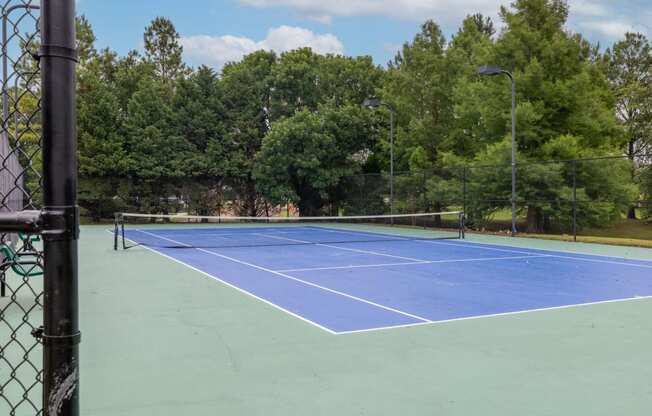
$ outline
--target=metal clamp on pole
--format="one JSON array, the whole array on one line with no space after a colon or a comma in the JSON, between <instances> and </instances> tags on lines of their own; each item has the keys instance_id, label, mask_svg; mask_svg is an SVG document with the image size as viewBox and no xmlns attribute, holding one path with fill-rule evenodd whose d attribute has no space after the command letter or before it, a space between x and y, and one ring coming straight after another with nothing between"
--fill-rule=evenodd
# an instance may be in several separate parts
<instances>
[{"instance_id":1,"label":"metal clamp on pole","mask_svg":"<svg viewBox=\"0 0 652 416\"><path fill-rule=\"evenodd\" d=\"M77 50L75 49L57 45L42 45L36 55L36 59L40 60L45 57L49 57L60 58L70 60L76 63L80 62L79 61L79 56Z\"/></svg>"},{"instance_id":2,"label":"metal clamp on pole","mask_svg":"<svg viewBox=\"0 0 652 416\"><path fill-rule=\"evenodd\" d=\"M79 225L79 206L65 206L63 207L46 207L42 214L41 223L42 221L42 234L44 239L50 241L78 240L80 234Z\"/></svg>"},{"instance_id":3,"label":"metal clamp on pole","mask_svg":"<svg viewBox=\"0 0 652 416\"><path fill-rule=\"evenodd\" d=\"M81 332L66 336L54 336L44 335L44 327L39 327L32 332L32 335L37 339L41 341L44 345L59 346L72 346L77 345L81 343Z\"/></svg>"}]
</instances>

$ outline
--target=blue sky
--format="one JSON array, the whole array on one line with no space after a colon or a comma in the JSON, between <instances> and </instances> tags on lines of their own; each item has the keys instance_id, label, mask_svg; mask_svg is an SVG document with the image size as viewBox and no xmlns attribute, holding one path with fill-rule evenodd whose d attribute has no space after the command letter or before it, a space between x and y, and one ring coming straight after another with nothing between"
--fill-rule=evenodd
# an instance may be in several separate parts
<instances>
[{"instance_id":1,"label":"blue sky","mask_svg":"<svg viewBox=\"0 0 652 416\"><path fill-rule=\"evenodd\" d=\"M182 37L186 61L193 66L204 64L219 68L225 61L238 60L243 54L263 48L280 52L302 46L309 46L321 53L343 53L349 55L372 55L377 64L385 64L405 41L411 40L424 20L431 17L442 26L447 35L454 33L465 15L479 11L494 18L499 26L497 15L500 4L507 4L508 0L186 0L77 0L78 13L87 15L98 37L97 47L108 46L122 54L131 49L142 49L142 34L145 27L156 15L171 18ZM652 4L647 0L570 0L571 12L569 29L581 32L593 42L609 45L629 30L652 35Z\"/></svg>"}]
</instances>

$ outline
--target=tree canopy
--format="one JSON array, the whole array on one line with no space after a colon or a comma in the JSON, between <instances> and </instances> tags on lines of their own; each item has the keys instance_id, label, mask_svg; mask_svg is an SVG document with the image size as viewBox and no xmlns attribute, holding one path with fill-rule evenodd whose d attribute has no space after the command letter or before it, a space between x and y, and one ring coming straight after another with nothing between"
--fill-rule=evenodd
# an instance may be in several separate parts
<instances>
[{"instance_id":1,"label":"tree canopy","mask_svg":"<svg viewBox=\"0 0 652 416\"><path fill-rule=\"evenodd\" d=\"M377 213L387 212L387 174L389 170L389 108L396 113L395 140L398 210L468 208L471 223L478 226L509 206L511 183L509 165L511 124L509 84L505 77L479 77L478 67L491 63L512 72L517 88L518 202L530 231L545 231L564 221L575 184L577 197L588 205L581 225L591 226L616 221L626 212L639 216L635 201L652 198L649 151L652 143L652 48L644 35L632 33L605 51L566 27L570 5L561 0L520 0L500 9L501 26L481 14L469 15L449 39L435 21L428 20L385 67L376 66L370 57L320 55L306 47L280 54L259 50L218 70L185 66L179 35L171 20L157 17L144 31L144 56L134 50L123 57L108 49L97 51L91 25L83 16L77 21L81 64L79 68L80 171L82 204L91 218L99 219L118 209L165 213L183 211L207 215L223 213L257 216L291 203L304 215L351 213L374 206ZM366 174L366 203L353 203L355 177ZM553 161L628 155L627 159L601 163L557 163ZM361 102L375 95L387 105L375 112L363 108ZM469 183L463 196L463 175ZM371 191L370 178L378 182Z\"/></svg>"}]
</instances>

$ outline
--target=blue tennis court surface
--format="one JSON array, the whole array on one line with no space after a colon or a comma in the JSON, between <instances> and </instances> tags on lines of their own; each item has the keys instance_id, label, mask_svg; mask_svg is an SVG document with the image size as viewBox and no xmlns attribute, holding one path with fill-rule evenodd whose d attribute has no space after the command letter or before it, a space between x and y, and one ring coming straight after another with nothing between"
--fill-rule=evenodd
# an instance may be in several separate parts
<instances>
[{"instance_id":1,"label":"blue tennis court surface","mask_svg":"<svg viewBox=\"0 0 652 416\"><path fill-rule=\"evenodd\" d=\"M273 227L247 228L219 228L126 230L126 238L212 277L326 331L339 334L456 320L640 298L652 296L652 261L636 260L444 240L397 239L395 235L329 229L325 227ZM328 232L351 236L351 241L338 237L336 242L323 243ZM353 241L371 235L377 241ZM224 241L243 243L221 246Z\"/></svg>"}]
</instances>

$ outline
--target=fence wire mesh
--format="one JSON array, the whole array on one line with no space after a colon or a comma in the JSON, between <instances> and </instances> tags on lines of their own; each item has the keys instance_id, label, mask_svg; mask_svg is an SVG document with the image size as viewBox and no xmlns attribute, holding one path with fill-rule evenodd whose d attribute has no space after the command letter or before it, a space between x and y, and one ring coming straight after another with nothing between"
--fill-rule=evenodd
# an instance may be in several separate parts
<instances>
[{"instance_id":1,"label":"fence wire mesh","mask_svg":"<svg viewBox=\"0 0 652 416\"><path fill-rule=\"evenodd\" d=\"M633 157L615 156L557 161L522 160L516 166L516 225L519 233L535 234L624 238L639 240L652 240L652 156L638 155ZM467 225L470 231L511 234L512 186L512 164L498 165L475 165L440 167L433 171L396 173L393 180L386 173L370 173L342 177L337 185L323 191L312 215L368 215L405 214L464 210L467 216ZM224 181L216 187L207 187L216 198L194 199L182 190L192 187L183 183L157 187L157 192L147 194L147 198L141 196L147 192L141 188L131 188L132 200L120 196L120 186L117 194L109 193L114 210L150 214L243 215L298 215L300 211L297 206L269 202L257 193L260 209L244 212L235 208L242 205L241 199L243 194ZM87 214L92 211L93 205L83 205ZM148 198L158 203L142 204ZM103 218L110 218L112 211L104 214Z\"/></svg>"},{"instance_id":2,"label":"fence wire mesh","mask_svg":"<svg viewBox=\"0 0 652 416\"><path fill-rule=\"evenodd\" d=\"M36 0L5 0L2 5L2 122L0 134L0 212L14 212L40 209L42 201L40 94L40 78L38 64L32 53L37 50L40 40L40 2ZM42 347L37 337L43 322L43 256L41 243L36 237L3 233L0 237L0 327L0 415L42 415Z\"/></svg>"}]
</instances>

